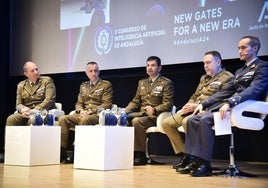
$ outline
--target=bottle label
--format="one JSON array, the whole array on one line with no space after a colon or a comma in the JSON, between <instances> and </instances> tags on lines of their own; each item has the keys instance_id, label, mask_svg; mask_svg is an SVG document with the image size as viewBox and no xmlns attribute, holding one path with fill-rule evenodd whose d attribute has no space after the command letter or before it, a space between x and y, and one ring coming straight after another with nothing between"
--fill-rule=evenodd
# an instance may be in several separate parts
<instances>
[{"instance_id":1,"label":"bottle label","mask_svg":"<svg viewBox=\"0 0 268 188\"><path fill-rule=\"evenodd\" d=\"M35 117L35 125L38 126L42 125L43 121L41 115L39 114L38 113Z\"/></svg>"},{"instance_id":2,"label":"bottle label","mask_svg":"<svg viewBox=\"0 0 268 188\"><path fill-rule=\"evenodd\" d=\"M47 125L52 126L54 125L54 119L53 114L48 114L47 117Z\"/></svg>"},{"instance_id":3,"label":"bottle label","mask_svg":"<svg viewBox=\"0 0 268 188\"><path fill-rule=\"evenodd\" d=\"M123 126L127 126L127 118L126 114L121 114L120 119L120 125Z\"/></svg>"},{"instance_id":4,"label":"bottle label","mask_svg":"<svg viewBox=\"0 0 268 188\"><path fill-rule=\"evenodd\" d=\"M117 125L117 119L115 115L110 113L106 113L108 114L105 114L105 125L109 126L113 126Z\"/></svg>"}]
</instances>

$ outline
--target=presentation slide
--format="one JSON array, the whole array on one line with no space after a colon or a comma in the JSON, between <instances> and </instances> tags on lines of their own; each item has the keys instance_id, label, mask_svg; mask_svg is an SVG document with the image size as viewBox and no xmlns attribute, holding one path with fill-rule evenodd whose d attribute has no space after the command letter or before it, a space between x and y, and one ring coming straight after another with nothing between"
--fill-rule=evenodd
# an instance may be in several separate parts
<instances>
[{"instance_id":1,"label":"presentation slide","mask_svg":"<svg viewBox=\"0 0 268 188\"><path fill-rule=\"evenodd\" d=\"M268 0L131 0L48 0L44 1L36 0L26 0L24 4L19 1L15 4L14 23L12 31L14 38L12 44L13 53L11 55L12 60L11 67L11 75L22 75L21 67L26 61L31 60L37 63L42 74L74 72L84 71L86 63L90 61L98 62L101 70L122 69L137 67L144 67L148 56L155 55L161 57L163 65L201 62L205 51L218 50L222 55L223 59L233 59L239 57L237 44L240 38L245 35L253 35L260 38L262 46L259 52L260 57L268 55Z\"/></svg>"}]
</instances>

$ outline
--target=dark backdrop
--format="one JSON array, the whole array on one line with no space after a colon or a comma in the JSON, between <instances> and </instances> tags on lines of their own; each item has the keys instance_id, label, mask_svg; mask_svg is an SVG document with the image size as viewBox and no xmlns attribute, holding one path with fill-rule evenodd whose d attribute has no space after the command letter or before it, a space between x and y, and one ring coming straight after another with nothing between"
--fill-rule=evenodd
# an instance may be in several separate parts
<instances>
[{"instance_id":1,"label":"dark backdrop","mask_svg":"<svg viewBox=\"0 0 268 188\"><path fill-rule=\"evenodd\" d=\"M9 41L10 27L9 29L10 23L9 19L10 21L9 12L10 14L9 7L9 2L3 3L2 1L0 8L0 23L1 27L0 32L1 39L0 44L0 57L1 61L0 76L0 95L0 125L0 153L3 146L4 130L5 120L8 109L8 103L10 98L8 98L8 83L9 77L8 79L9 54L10 48Z\"/></svg>"},{"instance_id":2,"label":"dark backdrop","mask_svg":"<svg viewBox=\"0 0 268 188\"><path fill-rule=\"evenodd\" d=\"M22 76L14 77L9 77L8 73L9 69L10 46L9 42L10 38L10 29L9 2L0 7L0 22L2 26L0 32L1 36L0 51L1 62L0 77L1 92L0 103L1 104L0 109L0 143L2 148L4 141L4 134L5 122L8 115L14 112L16 96L16 87L18 82L24 79ZM196 62L194 63L164 66L162 72L163 75L174 81L175 87L175 105L181 107L188 99L195 90L199 81L200 76L204 73L202 62ZM109 70L101 72L101 78L110 80L112 82L114 90L114 97L113 102L123 107L134 97L138 80L146 75L145 68L136 68L117 70ZM264 152L268 141L268 131L266 126L262 131L253 131L239 130L236 134L236 160L261 161L268 161L268 153ZM74 109L74 104L76 101L80 83L88 79L83 71L77 73L55 74L48 75L53 78L57 89L57 102L61 102L63 105L63 110L67 113ZM229 136L216 137L214 154L214 158L228 159ZM224 60L223 64L226 69L234 73L236 69L242 66L242 63L237 59L231 60ZM261 59L268 60L267 55ZM267 125L267 119L266 117L265 124ZM158 54L149 54L153 56Z\"/></svg>"}]
</instances>

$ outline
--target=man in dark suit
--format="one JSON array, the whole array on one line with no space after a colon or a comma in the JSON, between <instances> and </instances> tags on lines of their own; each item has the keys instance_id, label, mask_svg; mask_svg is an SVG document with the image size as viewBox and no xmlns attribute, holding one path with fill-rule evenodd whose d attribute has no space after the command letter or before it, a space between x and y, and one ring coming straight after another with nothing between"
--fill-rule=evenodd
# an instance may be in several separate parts
<instances>
[{"instance_id":1,"label":"man in dark suit","mask_svg":"<svg viewBox=\"0 0 268 188\"><path fill-rule=\"evenodd\" d=\"M156 56L152 56L147 59L146 64L146 70L149 78L142 79L139 81L135 97L132 100L126 107L126 113L128 114L129 124L135 127L134 152L134 165L143 165L147 164L147 160L145 154L146 129L156 125L156 119L159 114L163 112L170 112L172 108L173 104L173 99L174 89L172 81L167 78L160 75L161 68L161 59Z\"/></svg>"},{"instance_id":2,"label":"man in dark suit","mask_svg":"<svg viewBox=\"0 0 268 188\"><path fill-rule=\"evenodd\" d=\"M210 161L212 156L215 133L212 127L214 124L213 111L219 111L221 119L225 118L226 112L240 103L250 99L255 100L264 100L268 90L268 62L261 61L257 56L260 46L260 42L258 38L253 36L244 36L239 42L238 47L240 56L240 60L245 61L245 66L242 68L236 71L233 81L229 83L224 89L220 90L210 97L200 103L194 112L195 115L188 119L187 124L187 132L185 142L185 153L177 170L179 172L183 174L189 174L194 177L211 176L212 174L212 170L210 165ZM206 113L202 110L206 110Z\"/></svg>"}]
</instances>

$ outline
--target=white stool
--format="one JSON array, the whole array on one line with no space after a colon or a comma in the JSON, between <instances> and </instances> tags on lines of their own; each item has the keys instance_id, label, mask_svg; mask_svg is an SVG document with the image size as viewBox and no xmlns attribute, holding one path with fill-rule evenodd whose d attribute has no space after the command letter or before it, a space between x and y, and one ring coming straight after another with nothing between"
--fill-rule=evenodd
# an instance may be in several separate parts
<instances>
[{"instance_id":1,"label":"white stool","mask_svg":"<svg viewBox=\"0 0 268 188\"><path fill-rule=\"evenodd\" d=\"M61 127L57 126L6 126L5 145L5 165L20 165L24 166L45 165L60 164L60 145Z\"/></svg>"},{"instance_id":2,"label":"white stool","mask_svg":"<svg viewBox=\"0 0 268 188\"><path fill-rule=\"evenodd\" d=\"M129 169L133 168L134 139L134 127L107 126L98 126L100 125L92 126L81 126L77 125L75 128L75 138L74 161L74 168L88 169L99 170L110 170Z\"/></svg>"}]
</instances>

